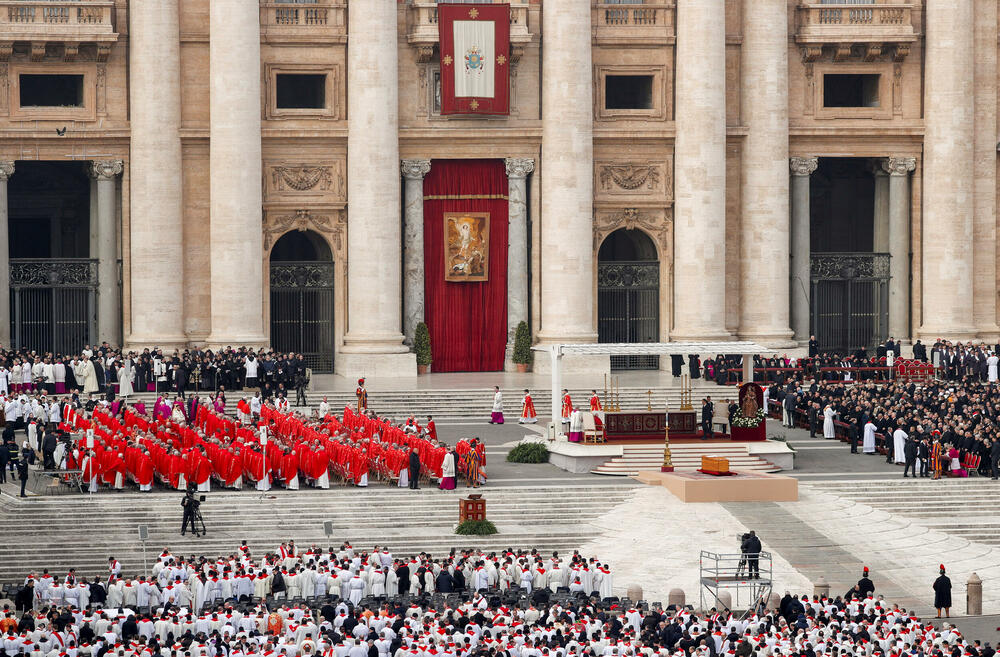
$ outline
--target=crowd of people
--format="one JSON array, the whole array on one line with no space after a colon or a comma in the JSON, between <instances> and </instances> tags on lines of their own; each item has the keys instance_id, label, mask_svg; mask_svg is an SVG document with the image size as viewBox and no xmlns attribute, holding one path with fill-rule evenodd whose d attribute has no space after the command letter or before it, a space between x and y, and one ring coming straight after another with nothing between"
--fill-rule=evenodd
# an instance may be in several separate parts
<instances>
[{"instance_id":1,"label":"crowd of people","mask_svg":"<svg viewBox=\"0 0 1000 657\"><path fill-rule=\"evenodd\" d=\"M858 382L853 384L825 381L790 382L784 385L772 384L766 393L777 415L779 410L786 426L798 425L809 429L812 436L820 434L827 438L842 437L851 444L851 451L867 454L883 453L888 463L904 464L904 476L939 477L946 475L965 477L972 471L997 480L1000 464L1000 387L982 384L975 376L959 381L928 381Z\"/></svg>"},{"instance_id":2,"label":"crowd of people","mask_svg":"<svg viewBox=\"0 0 1000 657\"><path fill-rule=\"evenodd\" d=\"M424 426L412 417L401 423L376 416L373 411L345 408L339 416L332 413L325 399L311 416L288 408L280 399L264 401L259 393L237 402L235 417L226 413L225 398L220 394L213 399L190 396L187 400L158 398L150 409L140 400L132 404L101 401L88 410L68 400L46 403L36 398L23 402L14 398L4 430L5 453L27 463L40 459L44 471L79 470L86 489L137 487L148 492L157 484L171 489L208 491L214 485L237 490L249 485L265 492L273 485L294 490L303 485L329 489L331 482L367 487L371 478L404 487L418 488L420 482L435 482L443 489L454 489L459 479L476 488L486 482L485 445L476 438L458 440L452 447L438 440L432 417ZM21 426L26 436L18 453L14 435Z\"/></svg>"},{"instance_id":3,"label":"crowd of people","mask_svg":"<svg viewBox=\"0 0 1000 657\"><path fill-rule=\"evenodd\" d=\"M245 389L259 389L265 397L290 396L293 392L301 394L308 383L308 370L301 354L276 352L269 350L244 347L234 348L229 347L216 351L194 348L168 353L161 349L125 352L104 342L100 345L86 345L78 354L40 353L30 350L0 350L0 393L44 392L50 395L60 395L75 391L87 397L101 394L128 397L137 392L159 392L174 393L183 397L190 391L237 391Z\"/></svg>"},{"instance_id":4,"label":"crowd of people","mask_svg":"<svg viewBox=\"0 0 1000 657\"><path fill-rule=\"evenodd\" d=\"M844 596L786 595L770 607L763 599L744 615L716 609L696 612L690 606L664 606L613 596L613 574L596 558L511 550L488 554L474 550L452 551L447 557L393 556L386 545L359 552L346 543L337 548L299 550L291 540L257 560L244 542L234 553L214 558L175 555L163 549L149 576L123 577L118 560L109 557L107 575L88 581L72 571L58 578L47 571L29 574L15 597L15 609L5 608L0 623L0 650L8 657L159 657L627 657L652 656L747 657L845 655L860 657L919 655L938 657L994 657L991 645L966 639L953 625L936 628L877 595L867 575Z\"/></svg>"},{"instance_id":5,"label":"crowd of people","mask_svg":"<svg viewBox=\"0 0 1000 657\"><path fill-rule=\"evenodd\" d=\"M367 407L367 396L360 380L357 406L335 414L325 398L312 413L293 410L285 386L298 387L298 404L305 404L303 388L307 371L300 355L227 348L216 353L195 349L166 355L159 350L123 353L104 344L92 350L89 345L76 356L0 351L0 404L3 445L0 451L0 483L16 472L25 497L30 465L51 474L58 470L78 471L86 489L137 487L142 492L158 486L206 491L213 485L239 490L247 485L268 491L273 485L296 490L302 484L326 489L333 483L367 487L370 478L403 487L418 488L422 481L452 490L461 480L476 488L486 483L486 448L478 438L462 438L450 446L439 440L432 416L422 423L412 415L403 422L378 416ZM133 395L136 390L157 390L161 392L150 406ZM231 406L226 394L233 389L247 391Z\"/></svg>"},{"instance_id":6,"label":"crowd of people","mask_svg":"<svg viewBox=\"0 0 1000 657\"><path fill-rule=\"evenodd\" d=\"M891 337L877 346L872 354L862 347L850 353L821 350L818 342L813 335L809 340L808 355L804 357L794 357L787 355L754 356L755 381L782 384L805 377L823 381L887 381L898 377L906 364L925 364L927 368L913 368L926 378L938 378L950 381L975 381L997 383L1000 377L1000 344L966 343L936 340L928 353L927 345L917 338L911 348L912 353L905 358L902 352L902 343ZM743 354L719 354L712 358L702 359L696 355L688 355L688 374L693 379L703 377L724 386L742 381ZM684 367L683 357L674 355L672 364L673 376L681 376Z\"/></svg>"}]
</instances>

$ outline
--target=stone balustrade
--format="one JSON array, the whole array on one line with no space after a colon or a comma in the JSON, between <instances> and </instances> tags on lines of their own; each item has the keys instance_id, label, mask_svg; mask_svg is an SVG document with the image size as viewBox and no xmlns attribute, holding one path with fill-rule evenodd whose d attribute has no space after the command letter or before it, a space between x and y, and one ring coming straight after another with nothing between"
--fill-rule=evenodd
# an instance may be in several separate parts
<instances>
[{"instance_id":1,"label":"stone balustrade","mask_svg":"<svg viewBox=\"0 0 1000 657\"><path fill-rule=\"evenodd\" d=\"M592 5L592 23L596 43L602 45L663 45L673 42L675 34L675 2L635 5L609 4L599 2Z\"/></svg>"},{"instance_id":2,"label":"stone balustrade","mask_svg":"<svg viewBox=\"0 0 1000 657\"><path fill-rule=\"evenodd\" d=\"M842 47L846 44L876 44L880 47L895 45L903 57L908 44L916 40L916 32L913 25L913 4L883 2L879 4L858 5L801 4L797 7L796 42L808 46L836 45Z\"/></svg>"},{"instance_id":3,"label":"stone balustrade","mask_svg":"<svg viewBox=\"0 0 1000 657\"><path fill-rule=\"evenodd\" d=\"M28 1L0 0L0 37L3 41L62 42L104 42L117 40L114 26L114 0L50 0Z\"/></svg>"},{"instance_id":4,"label":"stone balustrade","mask_svg":"<svg viewBox=\"0 0 1000 657\"><path fill-rule=\"evenodd\" d=\"M422 61L429 61L435 47L439 42L438 19L438 3L424 0L419 0L408 6L407 27L407 39L409 44L419 50ZM532 39L528 24L529 4L527 0L511 0L510 15L510 41L513 49L521 48Z\"/></svg>"},{"instance_id":5,"label":"stone balustrade","mask_svg":"<svg viewBox=\"0 0 1000 657\"><path fill-rule=\"evenodd\" d=\"M317 41L341 43L346 42L347 28L347 2L331 0L321 0L310 4L293 4L269 2L260 3L260 21L262 37L266 41L272 39L284 42L308 41L313 42Z\"/></svg>"}]
</instances>

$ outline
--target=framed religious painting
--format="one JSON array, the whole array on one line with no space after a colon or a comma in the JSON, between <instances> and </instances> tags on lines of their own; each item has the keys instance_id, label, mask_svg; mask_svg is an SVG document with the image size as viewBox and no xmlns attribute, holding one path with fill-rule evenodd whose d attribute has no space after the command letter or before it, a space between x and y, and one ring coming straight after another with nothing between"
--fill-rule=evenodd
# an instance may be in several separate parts
<instances>
[{"instance_id":1,"label":"framed religious painting","mask_svg":"<svg viewBox=\"0 0 1000 657\"><path fill-rule=\"evenodd\" d=\"M484 282L488 280L489 260L490 212L445 212L444 217L444 264L445 280L451 282Z\"/></svg>"}]
</instances>

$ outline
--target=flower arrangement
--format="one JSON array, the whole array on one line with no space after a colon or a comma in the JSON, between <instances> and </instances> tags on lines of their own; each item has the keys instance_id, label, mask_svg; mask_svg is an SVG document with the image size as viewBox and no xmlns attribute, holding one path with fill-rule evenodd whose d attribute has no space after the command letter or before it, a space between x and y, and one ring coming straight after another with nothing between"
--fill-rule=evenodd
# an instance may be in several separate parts
<instances>
[{"instance_id":1,"label":"flower arrangement","mask_svg":"<svg viewBox=\"0 0 1000 657\"><path fill-rule=\"evenodd\" d=\"M765 418L765 412L763 408L759 408L753 416L747 416L743 414L742 410L738 408L732 418L731 423L733 427L744 428L757 428Z\"/></svg>"}]
</instances>

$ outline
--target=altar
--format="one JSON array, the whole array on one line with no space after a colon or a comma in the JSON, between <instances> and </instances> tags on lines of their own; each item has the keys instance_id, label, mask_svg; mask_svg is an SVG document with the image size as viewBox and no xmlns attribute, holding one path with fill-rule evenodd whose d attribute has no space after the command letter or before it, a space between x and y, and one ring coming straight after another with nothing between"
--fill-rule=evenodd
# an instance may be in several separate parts
<instances>
[{"instance_id":1,"label":"altar","mask_svg":"<svg viewBox=\"0 0 1000 657\"><path fill-rule=\"evenodd\" d=\"M699 438L696 411L690 411L672 411L666 414L661 411L628 411L606 412L604 422L605 436L606 442L640 440L663 440L668 423L671 439Z\"/></svg>"}]
</instances>

